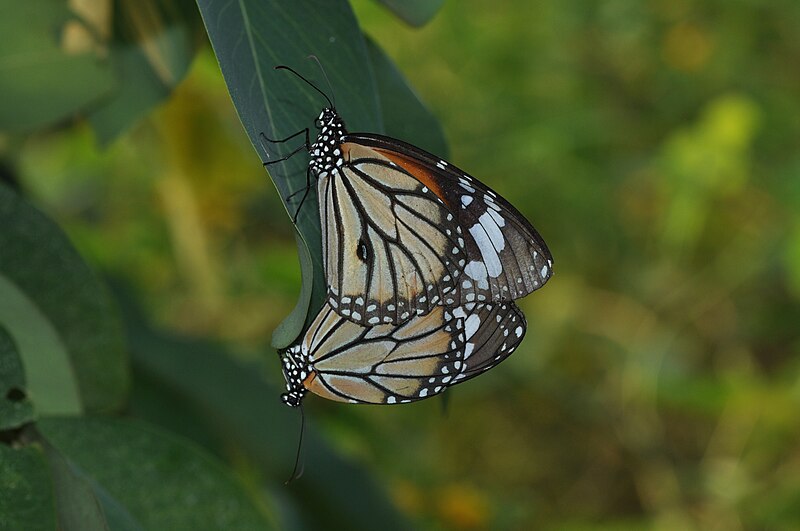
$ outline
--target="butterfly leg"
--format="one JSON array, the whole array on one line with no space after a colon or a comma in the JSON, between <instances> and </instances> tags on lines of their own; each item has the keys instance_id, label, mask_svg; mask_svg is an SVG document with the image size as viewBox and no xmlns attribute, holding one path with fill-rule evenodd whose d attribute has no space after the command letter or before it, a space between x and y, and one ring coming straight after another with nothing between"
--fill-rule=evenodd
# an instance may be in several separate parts
<instances>
[{"instance_id":1,"label":"butterfly leg","mask_svg":"<svg viewBox=\"0 0 800 531\"><path fill-rule=\"evenodd\" d=\"M306 146L310 146L309 128L305 128L283 139L276 140L268 138L263 132L259 133L262 140L262 146L264 141L271 143L283 143L296 137L302 134L305 134Z\"/></svg>"},{"instance_id":2,"label":"butterfly leg","mask_svg":"<svg viewBox=\"0 0 800 531\"><path fill-rule=\"evenodd\" d=\"M262 146L264 141L275 143L283 143L296 137L302 134L305 134L305 142L294 150L291 153L284 157L270 161L261 163L266 167L269 165L287 160L299 152L304 149L307 150L310 148L309 128L306 128L292 135L283 139L276 140L270 139L262 132L260 135L262 142Z\"/></svg>"},{"instance_id":3,"label":"butterfly leg","mask_svg":"<svg viewBox=\"0 0 800 531\"><path fill-rule=\"evenodd\" d=\"M293 218L293 224L296 224L297 219L301 208L303 204L307 197L311 187L311 172L310 167L307 170L307 180L304 194L296 210L295 214ZM290 197L300 192L300 190L296 191L298 192L293 193ZM289 199L287 196L287 201Z\"/></svg>"}]
</instances>

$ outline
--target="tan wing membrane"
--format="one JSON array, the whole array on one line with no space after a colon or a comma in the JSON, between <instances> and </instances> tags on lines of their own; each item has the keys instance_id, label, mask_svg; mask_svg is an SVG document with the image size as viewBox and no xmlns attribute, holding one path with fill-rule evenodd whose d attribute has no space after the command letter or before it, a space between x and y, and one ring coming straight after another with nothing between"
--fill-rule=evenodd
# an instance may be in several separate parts
<instances>
[{"instance_id":1,"label":"tan wing membrane","mask_svg":"<svg viewBox=\"0 0 800 531\"><path fill-rule=\"evenodd\" d=\"M453 304L459 302L455 292L459 275L466 264L465 241L452 214L434 191L405 170L376 151L356 144L344 143L341 147L346 163L318 180L323 232L323 255L329 288L328 301L337 313L358 324L367 325L403 323L415 315L424 315L440 304Z\"/></svg>"},{"instance_id":2,"label":"tan wing membrane","mask_svg":"<svg viewBox=\"0 0 800 531\"><path fill-rule=\"evenodd\" d=\"M438 394L448 387L482 373L506 358L515 350L525 333L525 318L513 303L469 304L450 310L439 305L426 315L414 316L402 325L361 326L340 316L327 304L310 327L301 344L291 348L286 354L287 386L291 391L302 388L329 399L355 403L389 404L410 402Z\"/></svg>"}]
</instances>

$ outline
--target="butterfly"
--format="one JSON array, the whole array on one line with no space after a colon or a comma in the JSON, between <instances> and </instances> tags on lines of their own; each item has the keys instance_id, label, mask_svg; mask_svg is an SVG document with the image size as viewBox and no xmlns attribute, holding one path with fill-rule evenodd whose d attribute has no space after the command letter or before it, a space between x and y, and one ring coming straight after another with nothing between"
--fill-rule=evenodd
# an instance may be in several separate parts
<instances>
[{"instance_id":1,"label":"butterfly","mask_svg":"<svg viewBox=\"0 0 800 531\"><path fill-rule=\"evenodd\" d=\"M496 301L512 301L542 287L552 275L553 258L542 237L520 212L490 188L453 165L410 144L378 134L348 132L331 99L310 81L287 66L276 67L293 73L325 97L328 103L314 122L319 134L311 144L308 128L282 140L267 140L281 143L305 133L305 143L281 159L265 162L265 166L282 161L305 148L310 154L307 178L315 177L319 198L324 267L328 287L327 304L340 315L360 325L400 324L417 315L425 315L441 305L450 306Z\"/></svg>"},{"instance_id":2,"label":"butterfly","mask_svg":"<svg viewBox=\"0 0 800 531\"><path fill-rule=\"evenodd\" d=\"M297 408L309 391L325 398L340 402L378 404L395 404L412 402L439 394L447 388L467 380L497 365L512 353L523 339L527 327L525 317L512 301L495 303L471 303L453 308L438 306L425 315L416 315L400 325L386 324L362 326L341 316L328 304L324 305L300 343L282 352L282 368L288 391L281 396L285 404Z\"/></svg>"}]
</instances>

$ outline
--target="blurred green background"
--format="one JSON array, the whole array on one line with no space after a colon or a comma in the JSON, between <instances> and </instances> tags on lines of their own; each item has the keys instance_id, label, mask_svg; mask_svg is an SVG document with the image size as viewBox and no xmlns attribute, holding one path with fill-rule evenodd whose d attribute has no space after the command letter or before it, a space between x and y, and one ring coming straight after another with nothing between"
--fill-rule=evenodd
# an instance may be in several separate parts
<instances>
[{"instance_id":1,"label":"blurred green background","mask_svg":"<svg viewBox=\"0 0 800 531\"><path fill-rule=\"evenodd\" d=\"M447 2L424 28L409 28L376 3L360 0L352 3L362 29L386 50L442 124L450 144L450 160L510 199L538 227L555 257L555 276L547 287L519 302L529 321L528 337L510 360L485 375L449 392L446 408L438 398L402 407L351 407L309 397L305 416L337 452L360 464L415 527L426 529L800 529L800 304L800 4L791 1L713 0ZM277 402L282 379L276 354L264 347L273 329L294 306L301 281L292 227L239 122L210 46L203 44L186 77L164 104L104 148L86 122L23 138L0 136L4 167L28 199L57 221L90 266L123 284L156 327L221 343L236 359L260 369L277 392L257 399ZM290 468L300 419L290 415L280 460ZM247 484L256 481L235 452L221 454ZM134 374L134 391L141 414L149 397ZM304 496L301 486L280 487L270 497Z\"/></svg>"}]
</instances>

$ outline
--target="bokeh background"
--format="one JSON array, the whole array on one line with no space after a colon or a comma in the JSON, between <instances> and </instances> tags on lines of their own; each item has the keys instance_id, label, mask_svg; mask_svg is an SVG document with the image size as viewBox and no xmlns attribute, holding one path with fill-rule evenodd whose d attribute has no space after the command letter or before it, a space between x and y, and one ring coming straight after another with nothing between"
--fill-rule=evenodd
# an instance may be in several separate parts
<instances>
[{"instance_id":1,"label":"bokeh background","mask_svg":"<svg viewBox=\"0 0 800 531\"><path fill-rule=\"evenodd\" d=\"M540 230L555 257L555 276L545 288L519 302L529 321L528 335L516 354L496 369L438 399L401 407L350 407L311 397L306 401L306 418L338 453L360 464L417 529L791 529L800 527L800 304L800 4L788 0L506 1L448 1L432 21L421 29L409 28L374 2L352 2L362 28L387 51L440 121L450 145L450 160L509 198ZM295 304L301 281L292 227L239 122L210 46L204 43L186 78L164 104L108 146L100 147L87 123L33 136L5 149L14 156L10 171L26 195L64 228L83 257L95 268L124 285L156 328L222 343L235 358L254 365L279 390L282 379L277 358L266 346L270 333ZM299 420L284 434L288 450L278 456L291 465ZM140 404L147 404L147 390L133 384ZM295 495L291 487L270 494L278 499ZM247 466L233 466L249 481Z\"/></svg>"}]
</instances>

